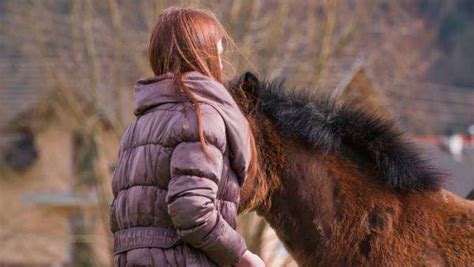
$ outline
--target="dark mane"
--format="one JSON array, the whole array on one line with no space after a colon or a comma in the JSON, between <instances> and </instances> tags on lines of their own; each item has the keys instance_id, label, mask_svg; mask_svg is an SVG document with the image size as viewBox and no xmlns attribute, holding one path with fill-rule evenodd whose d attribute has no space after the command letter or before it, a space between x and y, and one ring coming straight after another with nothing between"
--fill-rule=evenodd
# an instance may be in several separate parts
<instances>
[{"instance_id":1,"label":"dark mane","mask_svg":"<svg viewBox=\"0 0 474 267\"><path fill-rule=\"evenodd\" d=\"M335 153L344 154L344 150L349 148L370 164L374 166L377 173L387 187L400 191L438 190L444 179L444 174L435 169L422 155L417 147L406 139L394 120L380 117L356 107L350 103L337 104L327 96L317 94L307 89L287 90L283 81L279 80L265 80L259 82L255 92L258 96L258 109L266 115L275 125L282 135L291 138L295 138L300 142L322 150L328 153Z\"/></svg>"}]
</instances>

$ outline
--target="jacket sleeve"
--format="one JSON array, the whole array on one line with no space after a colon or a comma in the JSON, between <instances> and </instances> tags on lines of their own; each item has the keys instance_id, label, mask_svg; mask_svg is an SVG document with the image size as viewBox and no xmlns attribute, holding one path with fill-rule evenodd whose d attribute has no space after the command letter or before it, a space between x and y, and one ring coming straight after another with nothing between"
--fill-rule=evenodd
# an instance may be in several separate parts
<instances>
[{"instance_id":1,"label":"jacket sleeve","mask_svg":"<svg viewBox=\"0 0 474 267\"><path fill-rule=\"evenodd\" d=\"M219 183L222 174L223 160L223 154L226 144L225 126L222 118L216 110L201 108L201 119L205 137L208 142L207 148L212 160L207 159L199 141L197 125L190 123L189 127L184 127L180 140L171 154L170 169L170 180L166 199L169 214L178 233L186 242L203 251L213 260L220 265L227 265L239 262L241 257L247 248L243 237L226 222L216 208L215 201Z\"/></svg>"}]
</instances>

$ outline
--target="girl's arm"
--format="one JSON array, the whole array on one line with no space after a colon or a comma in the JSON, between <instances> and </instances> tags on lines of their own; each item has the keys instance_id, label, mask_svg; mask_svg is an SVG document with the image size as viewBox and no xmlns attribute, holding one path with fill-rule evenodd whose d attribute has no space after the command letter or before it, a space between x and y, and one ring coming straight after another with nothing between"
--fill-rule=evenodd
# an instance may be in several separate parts
<instances>
[{"instance_id":1,"label":"girl's arm","mask_svg":"<svg viewBox=\"0 0 474 267\"><path fill-rule=\"evenodd\" d=\"M213 260L220 265L227 265L239 262L247 248L243 237L226 222L216 208L215 201L219 182L222 176L223 160L223 155L226 145L225 124L219 113L211 107L201 103L201 119L205 137L208 142L207 150L212 157L212 161L207 159L199 141L197 125L191 122L188 128L184 127L179 142L172 152L170 164L171 179L168 186L167 204L168 210L177 232L186 242L203 251ZM184 118L190 120L196 116L194 112ZM237 212L237 206L234 211Z\"/></svg>"}]
</instances>

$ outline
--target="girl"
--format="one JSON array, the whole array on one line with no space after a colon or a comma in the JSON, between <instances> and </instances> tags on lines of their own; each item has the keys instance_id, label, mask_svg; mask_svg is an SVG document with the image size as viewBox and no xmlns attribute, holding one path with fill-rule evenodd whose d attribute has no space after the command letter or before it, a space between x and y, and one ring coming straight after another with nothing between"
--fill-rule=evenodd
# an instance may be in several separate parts
<instances>
[{"instance_id":1,"label":"girl","mask_svg":"<svg viewBox=\"0 0 474 267\"><path fill-rule=\"evenodd\" d=\"M137 81L134 90L134 114L138 117L126 130L121 140L117 165L112 178L113 200L110 211L110 224L114 239L114 266L264 266L263 260L248 251L244 239L236 230L240 188L247 176L253 174L255 163L255 145L248 122L231 96L222 84L222 39L230 39L221 25L213 15L204 10L185 8L168 8L160 15L151 35L149 46L149 60L155 76Z\"/></svg>"}]
</instances>

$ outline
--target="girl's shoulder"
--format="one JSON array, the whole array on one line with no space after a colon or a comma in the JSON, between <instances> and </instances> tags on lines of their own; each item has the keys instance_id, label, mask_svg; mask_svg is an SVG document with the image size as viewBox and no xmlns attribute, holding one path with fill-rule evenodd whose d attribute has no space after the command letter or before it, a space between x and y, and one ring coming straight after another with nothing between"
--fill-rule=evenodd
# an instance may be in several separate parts
<instances>
[{"instance_id":1,"label":"girl's shoulder","mask_svg":"<svg viewBox=\"0 0 474 267\"><path fill-rule=\"evenodd\" d=\"M147 113L143 114L139 127L140 128L156 127L156 131L162 132L161 137L167 140L162 140L168 145L172 145L182 141L199 141L198 113L192 102L176 102L172 103L163 104L152 109ZM207 141L213 144L223 151L226 146L226 124L221 114L213 104L202 102L198 102L199 108L200 123L203 134Z\"/></svg>"}]
</instances>

